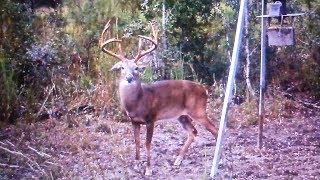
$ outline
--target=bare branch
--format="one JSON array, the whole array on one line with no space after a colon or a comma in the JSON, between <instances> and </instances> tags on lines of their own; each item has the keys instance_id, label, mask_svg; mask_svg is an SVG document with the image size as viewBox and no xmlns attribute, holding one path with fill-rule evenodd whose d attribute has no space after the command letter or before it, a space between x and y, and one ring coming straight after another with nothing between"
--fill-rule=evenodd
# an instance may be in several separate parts
<instances>
[{"instance_id":1,"label":"bare branch","mask_svg":"<svg viewBox=\"0 0 320 180\"><path fill-rule=\"evenodd\" d=\"M27 160L27 163L32 170L34 170L34 168L33 168L31 164L36 165L34 166L36 166L38 170L39 170L43 173L46 174L45 172L36 161L31 160L31 159L22 153L18 151L13 151L7 148L0 146L0 150L1 149L11 154L12 154L23 157L24 158ZM32 163L30 164L28 163Z\"/></svg>"},{"instance_id":2,"label":"bare branch","mask_svg":"<svg viewBox=\"0 0 320 180\"><path fill-rule=\"evenodd\" d=\"M24 157L26 160L27 158L27 160L32 162L32 160L20 152L18 151L13 151L7 148L0 146L0 150L1 149L11 154L12 154Z\"/></svg>"},{"instance_id":3,"label":"bare branch","mask_svg":"<svg viewBox=\"0 0 320 180\"><path fill-rule=\"evenodd\" d=\"M6 140L6 143L13 147L15 147L15 145L8 140Z\"/></svg>"},{"instance_id":4,"label":"bare branch","mask_svg":"<svg viewBox=\"0 0 320 180\"><path fill-rule=\"evenodd\" d=\"M20 166L16 165L12 165L0 163L0 167L13 168L20 168Z\"/></svg>"},{"instance_id":5,"label":"bare branch","mask_svg":"<svg viewBox=\"0 0 320 180\"><path fill-rule=\"evenodd\" d=\"M39 116L43 109L45 105L45 104L47 101L55 86L54 84L53 84L50 90L49 91L49 92L46 97L39 110L37 114L36 113L36 118L39 117Z\"/></svg>"},{"instance_id":6,"label":"bare branch","mask_svg":"<svg viewBox=\"0 0 320 180\"><path fill-rule=\"evenodd\" d=\"M42 157L46 157L51 158L51 156L43 152L41 152L29 146L28 147L29 149L33 151L37 154Z\"/></svg>"}]
</instances>

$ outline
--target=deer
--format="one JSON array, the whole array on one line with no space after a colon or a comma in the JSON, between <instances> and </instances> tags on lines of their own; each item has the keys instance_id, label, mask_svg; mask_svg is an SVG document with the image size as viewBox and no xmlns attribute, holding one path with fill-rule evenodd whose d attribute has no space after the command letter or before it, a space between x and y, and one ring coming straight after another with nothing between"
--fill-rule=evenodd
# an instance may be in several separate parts
<instances>
[{"instance_id":1,"label":"deer","mask_svg":"<svg viewBox=\"0 0 320 180\"><path fill-rule=\"evenodd\" d=\"M135 159L140 160L140 125L146 125L146 143L145 141L147 161L145 172L146 177L152 175L151 162L151 145L155 124L159 120L177 120L181 123L183 128L188 134L187 139L181 149L174 163L174 167L180 165L190 145L194 140L197 135L197 131L191 121L194 121L203 125L216 139L217 133L217 128L210 121L206 114L206 108L208 96L206 88L202 85L192 81L184 80L163 80L148 84L142 83L139 74L139 69L146 67L141 59L156 49L158 45L157 37L159 32L155 25L151 23L151 37L139 35L138 51L134 58L130 59L126 57L122 49L122 39L114 38L106 39L106 34L111 26L110 19L106 24L101 34L100 42L100 46L103 52L119 60L110 70L120 70L119 88L120 102L121 107L129 118L132 124L135 144ZM111 51L106 47L112 43L118 44L118 52ZM142 44L144 40L152 44L152 46L142 51Z\"/></svg>"}]
</instances>

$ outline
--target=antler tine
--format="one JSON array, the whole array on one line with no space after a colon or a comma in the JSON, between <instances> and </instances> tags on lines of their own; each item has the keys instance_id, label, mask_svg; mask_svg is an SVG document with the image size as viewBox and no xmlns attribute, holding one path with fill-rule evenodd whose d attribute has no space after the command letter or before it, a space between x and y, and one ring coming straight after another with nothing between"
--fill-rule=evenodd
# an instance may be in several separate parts
<instances>
[{"instance_id":1,"label":"antler tine","mask_svg":"<svg viewBox=\"0 0 320 180\"><path fill-rule=\"evenodd\" d=\"M111 20L109 20L105 25L100 37L99 42L99 44L102 48L103 41L105 40L105 36L104 38L106 31L110 28L110 24Z\"/></svg>"},{"instance_id":2,"label":"antler tine","mask_svg":"<svg viewBox=\"0 0 320 180\"><path fill-rule=\"evenodd\" d=\"M153 25L153 24L151 21L150 24L152 29L152 33L154 38L156 42L157 43L158 43L158 39L159 27L158 29L157 25Z\"/></svg>"},{"instance_id":3,"label":"antler tine","mask_svg":"<svg viewBox=\"0 0 320 180\"><path fill-rule=\"evenodd\" d=\"M157 39L158 35L158 29L154 27L152 23L150 23L151 27L152 33L153 38L145 36L139 35L139 42L138 53L134 59L135 63L136 62L144 56L150 53L156 49L158 45ZM142 39L144 39L150 41L153 45L152 47L146 50L141 52L141 45Z\"/></svg>"},{"instance_id":4,"label":"antler tine","mask_svg":"<svg viewBox=\"0 0 320 180\"><path fill-rule=\"evenodd\" d=\"M121 44L122 40L120 40L116 38L112 38L105 41L105 37L104 36L106 32L111 26L110 24L111 20L109 20L106 24L102 32L100 39L100 45L102 49L102 51L122 61L125 60L125 59ZM107 49L106 47L109 43L113 43L111 42L117 42L119 43L118 47L119 49L119 53L121 54L117 54Z\"/></svg>"}]
</instances>

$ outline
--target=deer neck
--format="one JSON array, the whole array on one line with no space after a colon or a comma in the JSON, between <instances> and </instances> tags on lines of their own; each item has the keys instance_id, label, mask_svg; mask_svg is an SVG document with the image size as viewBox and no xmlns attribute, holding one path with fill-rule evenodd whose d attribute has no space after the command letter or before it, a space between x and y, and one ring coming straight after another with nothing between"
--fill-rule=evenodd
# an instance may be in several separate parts
<instances>
[{"instance_id":1,"label":"deer neck","mask_svg":"<svg viewBox=\"0 0 320 180\"><path fill-rule=\"evenodd\" d=\"M125 80L121 80L119 85L119 89L121 104L125 109L126 111L130 111L132 109L137 106L139 100L141 99L142 95L142 90L141 81L138 79L134 81L130 83L129 83Z\"/></svg>"}]
</instances>

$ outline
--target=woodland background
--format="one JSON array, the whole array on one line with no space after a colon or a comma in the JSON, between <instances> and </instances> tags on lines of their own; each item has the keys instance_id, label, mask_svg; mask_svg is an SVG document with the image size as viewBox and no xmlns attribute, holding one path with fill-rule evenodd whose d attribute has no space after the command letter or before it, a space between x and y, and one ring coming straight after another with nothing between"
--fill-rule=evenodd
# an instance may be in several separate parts
<instances>
[{"instance_id":1,"label":"woodland background","mask_svg":"<svg viewBox=\"0 0 320 180\"><path fill-rule=\"evenodd\" d=\"M226 81L235 31L239 2L231 0L213 1L209 0L197 1L150 1L81 0L49 1L14 1L4 0L1 4L1 33L0 70L1 122L14 122L19 117L23 116L29 121L33 121L44 111L57 109L53 112L59 112L78 96L86 97L86 104L90 104L100 108L116 105L118 101L115 97L116 75L108 70L116 62L112 58L102 53L98 42L100 34L107 20L113 18L119 18L118 27L114 30L127 38L126 51L128 56L134 55L137 42L134 41L138 34L149 34L148 21L157 21L161 29L160 45L153 57L153 66L144 73L144 79L149 82L164 79L190 79L209 85L215 84L217 93L223 94ZM282 48L271 47L267 48L268 83L269 87L306 93L318 100L320 96L319 19L319 1L315 0L288 1L288 12L306 12L306 15L295 20L296 34L296 45ZM243 98L247 96L246 90L251 90L251 94L257 93L259 77L260 20L256 17L260 14L260 3L252 1L249 6L248 23L237 78L236 96ZM49 101L43 102L50 89L53 91ZM98 91L103 90L105 94ZM96 97L106 95L102 98Z\"/></svg>"},{"instance_id":2,"label":"woodland background","mask_svg":"<svg viewBox=\"0 0 320 180\"><path fill-rule=\"evenodd\" d=\"M159 47L150 57L151 64L142 75L145 82L151 82L164 79L188 79L200 82L212 88L212 98L219 102L223 97L231 56L239 6L239 0L221 0L217 1L207 0L196 1L190 0L56 0L49 1L39 0L1 0L0 7L0 127L5 128L8 124L33 123L54 118L67 122L69 128L77 126L73 116L93 112L97 114L110 117L114 122L120 122L126 119L120 110L117 93L117 73L109 71L117 60L103 53L99 45L99 38L104 26L109 19L118 19L118 24L114 25L113 33L125 38L125 48L127 56L133 57L137 50L137 35L141 34L148 35L150 32L149 21L156 22L160 28ZM296 44L290 47L267 47L267 79L268 87L267 98L274 100L270 106L270 111L281 116L288 115L286 103L291 100L308 108L319 110L320 101L320 0L288 0L287 5L287 13L306 12L304 16L295 19ZM261 2L249 0L245 31L236 83L235 95L233 100L234 104L243 104L248 115L247 124L257 124L256 110L259 85L260 47L260 20L257 16L261 14ZM215 119L219 118L218 111Z\"/></svg>"}]
</instances>

